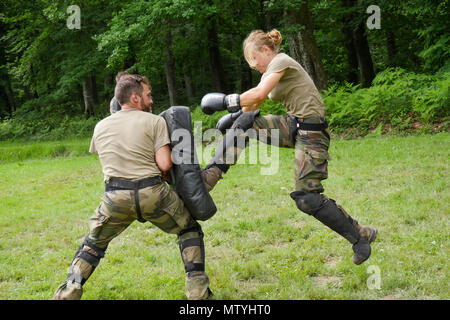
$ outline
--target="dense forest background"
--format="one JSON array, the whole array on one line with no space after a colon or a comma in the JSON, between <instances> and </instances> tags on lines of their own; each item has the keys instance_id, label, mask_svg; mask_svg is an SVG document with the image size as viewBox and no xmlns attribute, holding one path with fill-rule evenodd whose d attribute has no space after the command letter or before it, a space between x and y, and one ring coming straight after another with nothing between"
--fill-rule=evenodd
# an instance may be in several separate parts
<instances>
[{"instance_id":1,"label":"dense forest background","mask_svg":"<svg viewBox=\"0 0 450 320\"><path fill-rule=\"evenodd\" d=\"M249 68L243 57L242 42L252 30L259 29L266 31L276 28L283 34L282 50L300 62L312 78L324 97L330 123L337 133L356 129L359 133L418 130L440 131L449 129L450 39L450 19L448 1L418 0L391 1L383 0L248 0L178 0L46 1L3 0L0 4L0 140L29 139L51 139L89 135L97 121L109 114L109 102L114 93L115 73L123 70L148 76L151 82L154 100L154 113L159 113L172 105L189 105L198 119L203 117L196 107L204 94L214 91L229 93L245 91L258 83L261 75ZM283 108L268 100L263 110L280 114ZM379 6L379 28L372 28L376 12L367 9L372 5ZM80 8L78 22L77 12L69 9L72 4Z\"/></svg>"}]
</instances>

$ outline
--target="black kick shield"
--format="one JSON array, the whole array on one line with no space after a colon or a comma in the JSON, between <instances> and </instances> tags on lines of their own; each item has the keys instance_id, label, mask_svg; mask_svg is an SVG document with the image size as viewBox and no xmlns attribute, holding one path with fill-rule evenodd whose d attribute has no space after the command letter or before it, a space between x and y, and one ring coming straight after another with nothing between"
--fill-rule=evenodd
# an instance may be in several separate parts
<instances>
[{"instance_id":1,"label":"black kick shield","mask_svg":"<svg viewBox=\"0 0 450 320\"><path fill-rule=\"evenodd\" d=\"M172 176L178 194L183 201L187 209L196 220L206 220L212 217L216 213L217 209L213 200L206 188L201 177L201 170L197 160L197 155L195 149L192 125L191 116L189 108L184 106L174 106L158 114L166 120L171 142L173 169L171 169L173 173Z\"/></svg>"}]
</instances>

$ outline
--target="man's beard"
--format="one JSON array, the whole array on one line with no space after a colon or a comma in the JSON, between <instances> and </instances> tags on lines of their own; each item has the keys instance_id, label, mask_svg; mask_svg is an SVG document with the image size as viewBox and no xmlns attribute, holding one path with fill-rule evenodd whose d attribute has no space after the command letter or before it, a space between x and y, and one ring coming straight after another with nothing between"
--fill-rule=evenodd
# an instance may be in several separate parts
<instances>
[{"instance_id":1,"label":"man's beard","mask_svg":"<svg viewBox=\"0 0 450 320\"><path fill-rule=\"evenodd\" d=\"M152 111L151 104L145 105L141 99L141 101L140 106L143 111L146 112L152 113Z\"/></svg>"},{"instance_id":2,"label":"man's beard","mask_svg":"<svg viewBox=\"0 0 450 320\"><path fill-rule=\"evenodd\" d=\"M143 111L147 112L152 113L152 109L150 105L146 106L144 106Z\"/></svg>"}]
</instances>

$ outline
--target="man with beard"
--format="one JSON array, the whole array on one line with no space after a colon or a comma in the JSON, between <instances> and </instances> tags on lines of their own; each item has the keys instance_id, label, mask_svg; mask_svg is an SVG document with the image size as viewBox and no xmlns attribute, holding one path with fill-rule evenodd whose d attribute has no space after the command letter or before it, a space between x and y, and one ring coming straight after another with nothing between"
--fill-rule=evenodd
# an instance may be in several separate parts
<instances>
[{"instance_id":1,"label":"man with beard","mask_svg":"<svg viewBox=\"0 0 450 320\"><path fill-rule=\"evenodd\" d=\"M83 285L93 272L103 257L110 241L117 236L136 220L143 222L149 221L165 232L177 235L180 250L186 273L186 295L188 299L208 299L212 294L209 288L209 279L205 272L205 253L201 226L191 215L176 192L167 185L161 177L167 174L172 166L170 143L166 121L161 117L151 113L153 101L151 95L150 81L144 76L119 72L115 89L115 96L122 109L96 124L89 152L98 154L104 176L105 190L102 200L89 222L90 230L73 258L66 281L59 287L54 295L53 299L80 299L83 292Z\"/></svg>"}]
</instances>

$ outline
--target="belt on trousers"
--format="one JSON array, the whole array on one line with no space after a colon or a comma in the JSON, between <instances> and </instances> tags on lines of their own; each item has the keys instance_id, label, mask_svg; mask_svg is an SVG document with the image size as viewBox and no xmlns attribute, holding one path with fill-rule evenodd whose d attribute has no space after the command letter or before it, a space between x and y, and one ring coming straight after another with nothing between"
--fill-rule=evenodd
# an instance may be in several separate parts
<instances>
[{"instance_id":1,"label":"belt on trousers","mask_svg":"<svg viewBox=\"0 0 450 320\"><path fill-rule=\"evenodd\" d=\"M155 177L151 177L138 180L128 180L116 178L110 178L108 182L105 185L105 192L117 190L134 190L136 211L137 215L137 220L143 223L147 221L142 218L141 210L139 202L139 190L147 187L156 185L162 183L160 175Z\"/></svg>"},{"instance_id":2,"label":"belt on trousers","mask_svg":"<svg viewBox=\"0 0 450 320\"><path fill-rule=\"evenodd\" d=\"M328 127L328 124L326 120L322 123L306 123L305 120L306 122L308 118L302 120L301 122L297 117L297 128L302 129L300 130L315 131L321 131L326 135L329 140L330 138L329 134L325 131Z\"/></svg>"}]
</instances>

